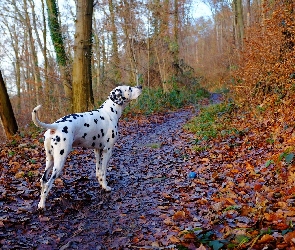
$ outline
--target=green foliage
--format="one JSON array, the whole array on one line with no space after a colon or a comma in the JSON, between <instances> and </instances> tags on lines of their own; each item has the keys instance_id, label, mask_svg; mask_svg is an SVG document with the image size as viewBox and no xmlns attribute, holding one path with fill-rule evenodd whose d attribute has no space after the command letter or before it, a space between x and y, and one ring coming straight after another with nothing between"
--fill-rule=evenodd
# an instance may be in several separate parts
<instances>
[{"instance_id":1,"label":"green foliage","mask_svg":"<svg viewBox=\"0 0 295 250\"><path fill-rule=\"evenodd\" d=\"M168 110L178 109L186 105L191 104L196 104L200 99L205 98L210 95L206 90L202 89L197 85L190 88L181 87L181 88L174 84L174 86L170 92L164 93L163 89L161 88L154 89L150 88L144 88L142 93L136 102L132 103L129 107L126 108L125 113L136 112L140 112L148 115L155 112L160 112Z\"/></svg>"},{"instance_id":2,"label":"green foliage","mask_svg":"<svg viewBox=\"0 0 295 250\"><path fill-rule=\"evenodd\" d=\"M9 157L11 157L15 155L15 152L13 151L9 151L8 154Z\"/></svg>"},{"instance_id":3,"label":"green foliage","mask_svg":"<svg viewBox=\"0 0 295 250\"><path fill-rule=\"evenodd\" d=\"M289 164L293 161L294 155L294 153L290 152L292 153L288 152L284 152L280 154L279 159L280 161L284 160L287 164Z\"/></svg>"},{"instance_id":4,"label":"green foliage","mask_svg":"<svg viewBox=\"0 0 295 250\"><path fill-rule=\"evenodd\" d=\"M194 233L196 236L196 242L200 243L204 245L210 246L213 250L217 250L221 249L224 245L228 243L228 241L224 239L216 239L216 236L213 230L208 231L204 231L200 228L196 228L196 229L183 232L185 233L183 234L190 233ZM184 247L180 245L176 247L178 248L176 249L188 249L186 248L182 248Z\"/></svg>"},{"instance_id":5,"label":"green foliage","mask_svg":"<svg viewBox=\"0 0 295 250\"><path fill-rule=\"evenodd\" d=\"M201 140L206 140L217 137L219 135L224 135L233 133L238 133L239 131L232 129L227 129L224 124L219 121L220 118L231 113L234 107L233 103L223 103L219 104L216 104L201 108L199 115L186 124L184 128L196 134L198 140L203 141Z\"/></svg>"},{"instance_id":6,"label":"green foliage","mask_svg":"<svg viewBox=\"0 0 295 250\"><path fill-rule=\"evenodd\" d=\"M237 205L232 205L227 207L223 210L225 211L236 210L240 210L241 208L241 206Z\"/></svg>"},{"instance_id":7,"label":"green foliage","mask_svg":"<svg viewBox=\"0 0 295 250\"><path fill-rule=\"evenodd\" d=\"M274 161L272 160L267 160L265 164L265 167L268 167L272 164L274 164Z\"/></svg>"}]
</instances>

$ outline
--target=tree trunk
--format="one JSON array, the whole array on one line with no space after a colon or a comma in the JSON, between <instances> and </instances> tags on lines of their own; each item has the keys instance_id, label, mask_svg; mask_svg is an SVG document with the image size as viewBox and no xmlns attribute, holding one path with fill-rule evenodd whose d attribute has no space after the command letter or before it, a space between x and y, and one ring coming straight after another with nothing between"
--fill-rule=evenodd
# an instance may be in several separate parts
<instances>
[{"instance_id":1,"label":"tree trunk","mask_svg":"<svg viewBox=\"0 0 295 250\"><path fill-rule=\"evenodd\" d=\"M42 12L42 22L43 28L42 26L43 32L42 30L43 36L43 41L44 45L42 48L41 45L44 61L44 74L45 82L44 80L45 96L45 102L48 103L49 103L51 97L50 96L50 90L48 76L48 66L47 47L47 30L45 12L45 7L44 0L41 0Z\"/></svg>"},{"instance_id":2,"label":"tree trunk","mask_svg":"<svg viewBox=\"0 0 295 250\"><path fill-rule=\"evenodd\" d=\"M119 68L120 64L119 54L118 49L117 30L116 24L115 21L115 13L113 0L108 0L109 5L110 17L111 26L112 32L111 36L112 44L112 64L113 78L116 83L119 81L120 81L121 76Z\"/></svg>"},{"instance_id":3,"label":"tree trunk","mask_svg":"<svg viewBox=\"0 0 295 250\"><path fill-rule=\"evenodd\" d=\"M78 0L77 5L77 12L75 28L76 28L74 46L73 74L73 112L80 112L88 110L91 103L93 106L92 84L91 69L91 65L92 29L93 0L86 1L82 0Z\"/></svg>"},{"instance_id":4,"label":"tree trunk","mask_svg":"<svg viewBox=\"0 0 295 250\"><path fill-rule=\"evenodd\" d=\"M48 23L50 31L52 41L56 54L57 62L59 66L61 77L63 84L65 95L68 100L70 104L71 107L72 105L72 87L71 80L70 67L68 57L65 50L63 38L61 29L58 18L58 8L56 2L56 0L46 0L47 5L48 17Z\"/></svg>"},{"instance_id":5,"label":"tree trunk","mask_svg":"<svg viewBox=\"0 0 295 250\"><path fill-rule=\"evenodd\" d=\"M179 17L178 4L178 0L174 0L174 40L173 51L174 63L178 63L179 59L179 40L178 42L179 36Z\"/></svg>"},{"instance_id":6,"label":"tree trunk","mask_svg":"<svg viewBox=\"0 0 295 250\"><path fill-rule=\"evenodd\" d=\"M241 49L243 48L244 30L243 11L242 0L234 0L233 3L233 5L235 16L234 22L235 38L237 48Z\"/></svg>"},{"instance_id":7,"label":"tree trunk","mask_svg":"<svg viewBox=\"0 0 295 250\"><path fill-rule=\"evenodd\" d=\"M0 116L7 138L9 139L17 132L18 128L16 120L14 116L13 110L12 107L7 91L2 75L1 70L0 73Z\"/></svg>"},{"instance_id":8,"label":"tree trunk","mask_svg":"<svg viewBox=\"0 0 295 250\"><path fill-rule=\"evenodd\" d=\"M36 100L37 104L39 104L41 99L42 87L42 83L41 81L39 65L38 60L37 51L35 45L35 41L34 41L32 29L29 15L27 3L27 0L24 0L25 20L25 24L27 27L30 48L32 57L33 67L33 72L34 76Z\"/></svg>"}]
</instances>

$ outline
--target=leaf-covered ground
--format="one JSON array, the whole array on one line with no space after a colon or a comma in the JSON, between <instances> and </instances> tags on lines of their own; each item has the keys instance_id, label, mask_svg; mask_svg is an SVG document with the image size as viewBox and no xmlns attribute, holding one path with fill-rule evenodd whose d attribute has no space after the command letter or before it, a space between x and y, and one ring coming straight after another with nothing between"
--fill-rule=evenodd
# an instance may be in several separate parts
<instances>
[{"instance_id":1,"label":"leaf-covered ground","mask_svg":"<svg viewBox=\"0 0 295 250\"><path fill-rule=\"evenodd\" d=\"M0 182L0 249L231 249L276 249L293 249L295 240L293 225L295 218L295 202L292 171L292 156L290 152L281 153L267 141L267 132L258 125L256 130L244 130L239 134L207 141L203 150L194 151L194 135L183 130L183 124L196 115L195 108L187 108L180 111L146 117L126 118L121 121L121 135L117 143L110 164L108 175L109 184L114 188L109 194L100 188L95 176L94 153L90 150L74 150L68 158L62 177L56 181L46 203L48 209L42 214L36 210L39 199L39 180L44 169L45 158L40 135L21 139L14 143L1 147L0 160L1 171ZM196 177L188 175L192 172L196 173ZM282 163L278 169L278 162Z\"/></svg>"}]
</instances>

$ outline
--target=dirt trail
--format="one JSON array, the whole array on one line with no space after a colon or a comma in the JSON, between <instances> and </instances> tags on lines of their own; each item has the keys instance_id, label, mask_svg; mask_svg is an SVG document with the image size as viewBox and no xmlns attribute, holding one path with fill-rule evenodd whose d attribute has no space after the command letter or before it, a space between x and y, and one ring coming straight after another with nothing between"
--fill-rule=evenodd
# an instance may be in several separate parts
<instances>
[{"instance_id":1,"label":"dirt trail","mask_svg":"<svg viewBox=\"0 0 295 250\"><path fill-rule=\"evenodd\" d=\"M96 202L92 201L89 207L84 209L83 214L88 213L81 221L83 224L83 229L77 240L73 239L68 239L64 242L72 241L80 250L81 245L86 249L130 249L142 246L149 247L168 247L169 243L168 231L167 227L163 224L163 215L167 213L166 209L167 205L163 195L171 192L171 188L176 184L175 181L180 181L174 176L187 175L180 171L185 163L181 154L183 143L181 142L182 126L193 114L192 110L182 110L175 113L168 114L165 118L158 123L152 122L148 124L143 124L139 126L135 124L127 129L124 134L119 140L110 164L111 168L109 173L110 185L115 189L110 193L101 192ZM97 203L101 206L97 210ZM94 166L92 168L94 172Z\"/></svg>"}]
</instances>

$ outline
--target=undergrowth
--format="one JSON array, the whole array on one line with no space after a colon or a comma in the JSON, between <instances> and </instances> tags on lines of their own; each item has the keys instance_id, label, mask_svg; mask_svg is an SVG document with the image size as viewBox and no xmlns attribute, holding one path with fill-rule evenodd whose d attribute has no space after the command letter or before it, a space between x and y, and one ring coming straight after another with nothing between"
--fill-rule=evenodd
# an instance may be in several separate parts
<instances>
[{"instance_id":1,"label":"undergrowth","mask_svg":"<svg viewBox=\"0 0 295 250\"><path fill-rule=\"evenodd\" d=\"M162 88L144 88L142 93L140 97L134 102L125 109L125 114L132 113L142 113L146 115L156 112L162 112L168 110L173 110L178 109L186 105L191 104L195 104L202 99L210 97L210 93L206 90L198 86L182 87L174 86L172 90L168 93L164 93Z\"/></svg>"},{"instance_id":2,"label":"undergrowth","mask_svg":"<svg viewBox=\"0 0 295 250\"><path fill-rule=\"evenodd\" d=\"M213 104L208 106L202 107L198 115L190 121L184 126L184 129L188 130L196 135L196 145L199 142L208 140L214 138L218 136L222 136L239 133L241 132L236 129L231 127L230 124L230 116L236 106L232 103L220 103L218 104Z\"/></svg>"}]
</instances>

